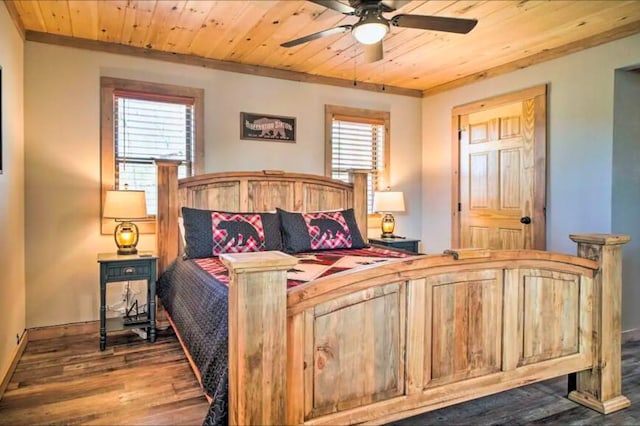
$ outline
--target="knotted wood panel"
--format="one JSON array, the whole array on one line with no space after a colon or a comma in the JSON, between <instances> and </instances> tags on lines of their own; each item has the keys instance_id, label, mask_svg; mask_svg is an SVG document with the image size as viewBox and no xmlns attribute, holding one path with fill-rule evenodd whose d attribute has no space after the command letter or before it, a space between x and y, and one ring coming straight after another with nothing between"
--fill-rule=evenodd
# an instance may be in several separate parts
<instances>
[{"instance_id":1,"label":"knotted wood panel","mask_svg":"<svg viewBox=\"0 0 640 426\"><path fill-rule=\"evenodd\" d=\"M431 351L425 353L425 372L424 377L426 386L434 386L479 376L501 370L502 329L502 284L503 278L502 271L489 270L465 274L444 274L427 278L427 303L431 305L431 317L426 319L426 328L431 330Z\"/></svg>"},{"instance_id":2,"label":"knotted wood panel","mask_svg":"<svg viewBox=\"0 0 640 426\"><path fill-rule=\"evenodd\" d=\"M305 349L313 352L313 374L306 377L313 383L307 383L307 389L313 389L313 397L306 400L313 405L306 410L311 418L368 404L402 394L404 389L404 363L403 354L405 335L405 284L391 284L386 286L367 289L317 306L315 310L312 345Z\"/></svg>"}]
</instances>

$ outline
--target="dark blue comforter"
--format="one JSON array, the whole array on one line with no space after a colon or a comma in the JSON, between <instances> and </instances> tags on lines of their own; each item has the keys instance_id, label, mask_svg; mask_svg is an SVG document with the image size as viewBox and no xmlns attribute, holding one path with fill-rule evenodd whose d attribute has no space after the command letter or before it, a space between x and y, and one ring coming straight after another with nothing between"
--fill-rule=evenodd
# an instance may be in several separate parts
<instances>
[{"instance_id":1,"label":"dark blue comforter","mask_svg":"<svg viewBox=\"0 0 640 426\"><path fill-rule=\"evenodd\" d=\"M228 290L226 286L216 282L212 276L203 270L194 262L189 260L177 259L159 279L157 292L163 304L169 313L183 341L200 373L204 390L213 399L203 425L227 425L228 384Z\"/></svg>"}]
</instances>

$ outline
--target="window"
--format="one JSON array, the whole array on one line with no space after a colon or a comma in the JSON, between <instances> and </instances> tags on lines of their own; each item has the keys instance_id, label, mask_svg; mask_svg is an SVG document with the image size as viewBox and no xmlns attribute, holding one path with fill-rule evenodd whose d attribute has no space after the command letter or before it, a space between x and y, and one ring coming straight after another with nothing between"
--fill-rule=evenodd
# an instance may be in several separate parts
<instances>
[{"instance_id":1,"label":"window","mask_svg":"<svg viewBox=\"0 0 640 426\"><path fill-rule=\"evenodd\" d=\"M370 172L368 176L368 212L373 214L373 192L388 185L390 140L389 136L390 116L388 112L368 110L326 105L325 110L326 155L325 162L326 175L336 179L348 181L348 171L354 169L366 170Z\"/></svg>"},{"instance_id":2,"label":"window","mask_svg":"<svg viewBox=\"0 0 640 426\"><path fill-rule=\"evenodd\" d=\"M102 77L101 81L102 93L102 187L104 200L104 191L112 189L144 190L146 192L147 210L150 217L155 217L157 210L156 166L153 162L157 159L179 161L179 177L186 177L200 171L203 160L202 128L203 90ZM114 222L110 220L103 220L102 233L112 233ZM141 232L154 232L153 224L142 222L140 228Z\"/></svg>"}]
</instances>

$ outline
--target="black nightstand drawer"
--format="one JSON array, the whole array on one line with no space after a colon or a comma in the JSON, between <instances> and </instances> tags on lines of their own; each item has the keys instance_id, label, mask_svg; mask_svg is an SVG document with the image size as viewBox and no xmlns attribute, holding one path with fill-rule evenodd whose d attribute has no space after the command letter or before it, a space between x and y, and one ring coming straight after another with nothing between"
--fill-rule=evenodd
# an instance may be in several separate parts
<instances>
[{"instance_id":1,"label":"black nightstand drawer","mask_svg":"<svg viewBox=\"0 0 640 426\"><path fill-rule=\"evenodd\" d=\"M108 280L115 280L120 278L124 280L130 280L138 278L143 279L149 277L151 267L150 263L142 264L138 263L124 263L110 264L107 268L107 276Z\"/></svg>"},{"instance_id":2,"label":"black nightstand drawer","mask_svg":"<svg viewBox=\"0 0 640 426\"><path fill-rule=\"evenodd\" d=\"M418 254L419 250L419 244L420 240L407 238L391 237L393 238L369 238L369 242L372 244L389 247L414 253Z\"/></svg>"},{"instance_id":3,"label":"black nightstand drawer","mask_svg":"<svg viewBox=\"0 0 640 426\"><path fill-rule=\"evenodd\" d=\"M409 241L410 242L404 241L400 241L402 242L396 242L391 246L398 249L405 250L413 252L417 252L417 242Z\"/></svg>"}]
</instances>

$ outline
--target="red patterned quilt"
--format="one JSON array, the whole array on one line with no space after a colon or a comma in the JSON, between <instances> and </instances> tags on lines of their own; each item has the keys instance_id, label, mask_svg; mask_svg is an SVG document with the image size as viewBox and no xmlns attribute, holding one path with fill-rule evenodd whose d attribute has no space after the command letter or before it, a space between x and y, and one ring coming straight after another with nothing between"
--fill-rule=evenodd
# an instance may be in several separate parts
<instances>
[{"instance_id":1,"label":"red patterned quilt","mask_svg":"<svg viewBox=\"0 0 640 426\"><path fill-rule=\"evenodd\" d=\"M369 247L360 249L330 250L296 254L300 261L296 266L288 271L288 289L312 280L350 269L387 261L393 259L410 257L410 254L377 247ZM229 279L227 270L218 257L193 259L199 266L222 284L228 285Z\"/></svg>"}]
</instances>

